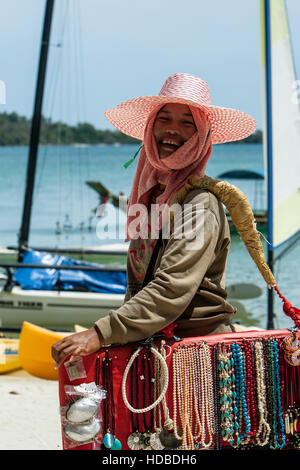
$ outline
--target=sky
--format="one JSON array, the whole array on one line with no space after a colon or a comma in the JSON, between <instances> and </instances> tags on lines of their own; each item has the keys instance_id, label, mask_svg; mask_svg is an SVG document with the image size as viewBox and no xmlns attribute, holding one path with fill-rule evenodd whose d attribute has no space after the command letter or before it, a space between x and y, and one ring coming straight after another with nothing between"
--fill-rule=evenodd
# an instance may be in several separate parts
<instances>
[{"instance_id":1,"label":"sky","mask_svg":"<svg viewBox=\"0 0 300 470\"><path fill-rule=\"evenodd\" d=\"M99 129L114 129L104 116L104 111L130 98L158 93L167 77L175 73L189 73L203 78L209 86L213 104L239 109L253 116L257 121L258 128L262 128L262 72L260 58L260 33L259 0L60 0L56 0L51 35L43 109L43 114L55 121L59 120L75 126L78 122L89 122ZM14 112L27 117L32 116L45 4L45 0L0 0L0 80L5 84L6 104L0 104L0 112ZM300 30L297 26L300 16L300 0L286 0L289 18L296 69L300 71Z\"/></svg>"}]
</instances>

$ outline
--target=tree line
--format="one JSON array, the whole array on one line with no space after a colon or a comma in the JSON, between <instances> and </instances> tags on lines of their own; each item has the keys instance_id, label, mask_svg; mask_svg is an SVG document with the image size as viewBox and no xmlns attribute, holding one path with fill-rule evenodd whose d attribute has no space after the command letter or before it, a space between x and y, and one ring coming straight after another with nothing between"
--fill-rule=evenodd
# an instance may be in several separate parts
<instances>
[{"instance_id":1,"label":"tree line","mask_svg":"<svg viewBox=\"0 0 300 470\"><path fill-rule=\"evenodd\" d=\"M40 145L60 145L83 144L97 145L98 144L108 145L119 144L137 144L139 141L118 131L96 129L92 124L85 122L73 126L60 122L54 122L49 118L41 117ZM0 146L28 146L30 139L31 120L14 112L8 113L4 112L0 114ZM247 138L236 143L262 143L262 131L258 130Z\"/></svg>"}]
</instances>

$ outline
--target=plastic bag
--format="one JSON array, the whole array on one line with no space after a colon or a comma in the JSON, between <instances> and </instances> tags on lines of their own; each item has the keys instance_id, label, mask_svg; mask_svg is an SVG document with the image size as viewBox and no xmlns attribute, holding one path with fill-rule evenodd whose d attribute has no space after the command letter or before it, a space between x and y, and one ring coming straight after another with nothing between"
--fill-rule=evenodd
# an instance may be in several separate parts
<instances>
[{"instance_id":1,"label":"plastic bag","mask_svg":"<svg viewBox=\"0 0 300 470\"><path fill-rule=\"evenodd\" d=\"M86 378L87 376L82 357L75 357L75 358L64 363L65 368L68 374L69 380L72 381L74 380Z\"/></svg>"},{"instance_id":2,"label":"plastic bag","mask_svg":"<svg viewBox=\"0 0 300 470\"><path fill-rule=\"evenodd\" d=\"M66 385L65 390L66 395L70 397L69 403L65 406L60 408L64 443L64 448L72 448L89 443L93 443L95 447L100 447L102 440L102 416L100 404L102 400L106 398L106 391L94 382L80 384L76 386Z\"/></svg>"}]
</instances>

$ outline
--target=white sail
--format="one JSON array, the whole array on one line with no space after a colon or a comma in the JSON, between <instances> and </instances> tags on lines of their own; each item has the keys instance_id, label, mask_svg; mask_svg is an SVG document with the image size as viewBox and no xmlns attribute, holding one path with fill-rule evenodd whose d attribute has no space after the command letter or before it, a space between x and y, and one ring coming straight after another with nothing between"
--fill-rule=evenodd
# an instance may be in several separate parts
<instances>
[{"instance_id":1,"label":"white sail","mask_svg":"<svg viewBox=\"0 0 300 470\"><path fill-rule=\"evenodd\" d=\"M298 83L296 79L291 47L286 7L284 0L270 0L270 46L271 50L270 61L271 68L270 72L271 108L264 107L264 148L265 166L267 178L267 186L269 194L268 212L269 230L269 241L273 248L280 246L300 231L300 110L299 105L300 97ZM261 0L261 16L262 60L264 82L265 84L265 69L268 63L265 46L265 21L264 0ZM272 156L268 158L266 141L268 129L272 134ZM271 110L271 115L267 112ZM265 94L265 85L263 89Z\"/></svg>"}]
</instances>

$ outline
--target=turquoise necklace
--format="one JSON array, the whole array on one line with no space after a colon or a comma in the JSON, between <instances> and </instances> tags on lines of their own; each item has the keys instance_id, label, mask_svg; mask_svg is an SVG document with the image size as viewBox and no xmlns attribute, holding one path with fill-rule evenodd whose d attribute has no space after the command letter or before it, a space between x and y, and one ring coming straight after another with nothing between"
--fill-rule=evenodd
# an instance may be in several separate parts
<instances>
[{"instance_id":1,"label":"turquoise necklace","mask_svg":"<svg viewBox=\"0 0 300 470\"><path fill-rule=\"evenodd\" d=\"M272 388L273 404L273 421L274 443L274 447L280 449L284 447L286 443L285 426L282 405L281 394L281 390L279 368L279 351L277 342L274 338L273 340L269 341L269 350L271 366L270 370L271 370L270 384ZM279 441L279 435L281 439L281 444Z\"/></svg>"},{"instance_id":2,"label":"turquoise necklace","mask_svg":"<svg viewBox=\"0 0 300 470\"><path fill-rule=\"evenodd\" d=\"M223 350L220 349L218 355L218 371L219 379L218 383L219 393L219 402L221 434L224 441L228 441L231 446L234 446L234 435L238 436L239 425L238 423L237 414L238 410L235 403L236 399L235 382L235 376L233 367L234 361L231 352L226 352L224 344L223 346ZM239 443L239 437L237 437L237 443Z\"/></svg>"},{"instance_id":3,"label":"turquoise necklace","mask_svg":"<svg viewBox=\"0 0 300 470\"><path fill-rule=\"evenodd\" d=\"M239 435L237 441L237 445L239 445L242 439L248 435L250 431L250 420L246 396L246 382L244 372L244 363L240 347L237 343L233 343L231 346L232 355L234 363L235 373L235 383L237 416L238 422L242 423L244 420L244 433L241 432L243 426L240 426L240 430Z\"/></svg>"}]
</instances>

